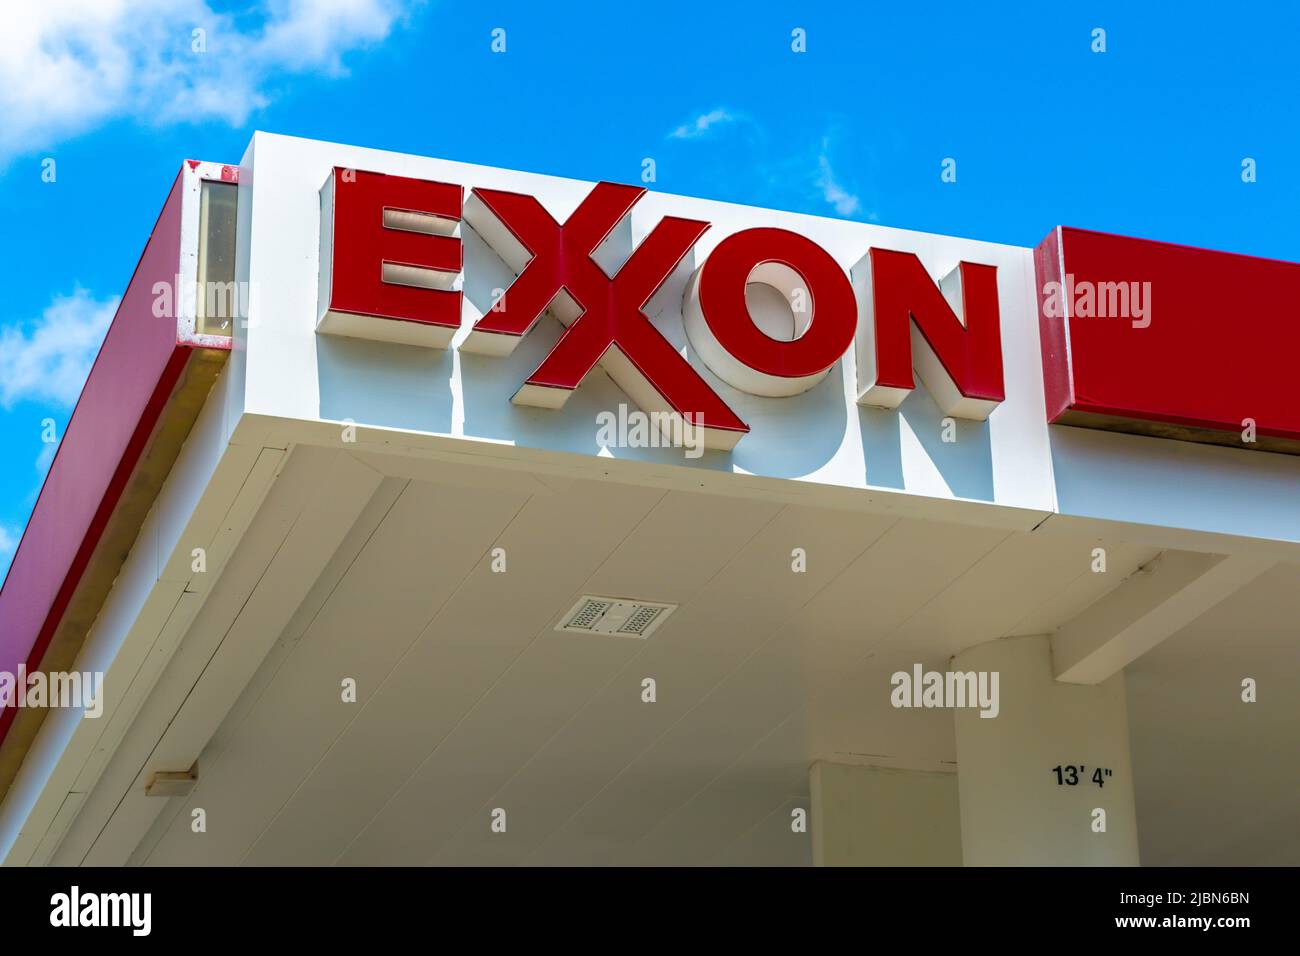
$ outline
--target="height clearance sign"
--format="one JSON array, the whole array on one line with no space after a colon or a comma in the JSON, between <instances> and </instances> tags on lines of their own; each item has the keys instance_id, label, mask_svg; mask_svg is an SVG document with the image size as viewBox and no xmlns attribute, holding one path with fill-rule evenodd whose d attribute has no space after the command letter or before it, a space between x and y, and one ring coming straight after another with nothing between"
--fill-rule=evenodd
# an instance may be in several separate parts
<instances>
[{"instance_id":1,"label":"height clearance sign","mask_svg":"<svg viewBox=\"0 0 1300 956\"><path fill-rule=\"evenodd\" d=\"M461 326L464 238L456 234L460 222L469 225L517 277L495 296L459 348L495 357L509 355L548 310L566 327L563 335L513 396L516 404L558 409L598 364L638 406L668 427L698 428L708 449L731 450L750 428L655 326L644 309L670 276L684 265L711 222L663 216L610 275L601 264L600 249L647 192L641 187L601 182L559 223L532 195L335 167L321 189L319 332L446 349ZM963 261L937 284L917 254L886 248L868 248L848 275L825 249L801 234L781 228L744 228L725 237L692 270L680 305L686 337L701 361L718 379L745 393L770 397L794 396L815 387L856 342L858 403L895 409L915 387L914 370L945 416L983 421L1005 399L996 265ZM793 321L785 335L756 324L746 293L757 284L784 300Z\"/></svg>"}]
</instances>

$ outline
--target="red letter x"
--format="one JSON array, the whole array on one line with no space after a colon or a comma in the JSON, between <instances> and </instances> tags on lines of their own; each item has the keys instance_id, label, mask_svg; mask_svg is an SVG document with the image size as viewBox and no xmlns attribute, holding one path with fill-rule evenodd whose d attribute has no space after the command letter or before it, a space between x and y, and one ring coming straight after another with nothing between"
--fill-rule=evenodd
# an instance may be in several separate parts
<instances>
[{"instance_id":1,"label":"red letter x","mask_svg":"<svg viewBox=\"0 0 1300 956\"><path fill-rule=\"evenodd\" d=\"M464 350L507 355L549 307L567 327L558 342L513 398L516 403L559 408L597 363L646 411L676 413L704 430L704 444L712 448L731 448L749 429L651 323L641 310L707 228L708 223L667 216L646 236L612 280L590 257L645 192L645 188L600 182L561 227L533 196L475 188L464 217L519 274L500 301L476 323Z\"/></svg>"}]
</instances>

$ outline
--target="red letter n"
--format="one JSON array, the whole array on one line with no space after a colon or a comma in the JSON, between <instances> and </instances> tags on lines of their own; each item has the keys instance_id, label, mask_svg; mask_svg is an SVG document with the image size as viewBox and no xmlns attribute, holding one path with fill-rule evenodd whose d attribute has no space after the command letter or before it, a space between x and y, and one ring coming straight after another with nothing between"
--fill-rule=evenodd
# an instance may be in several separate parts
<instances>
[{"instance_id":1,"label":"red letter n","mask_svg":"<svg viewBox=\"0 0 1300 956\"><path fill-rule=\"evenodd\" d=\"M984 421L1004 398L996 266L963 262L936 285L915 254L872 248L853 271L860 298L857 357L859 404L896 408L914 388L913 368L944 415Z\"/></svg>"}]
</instances>

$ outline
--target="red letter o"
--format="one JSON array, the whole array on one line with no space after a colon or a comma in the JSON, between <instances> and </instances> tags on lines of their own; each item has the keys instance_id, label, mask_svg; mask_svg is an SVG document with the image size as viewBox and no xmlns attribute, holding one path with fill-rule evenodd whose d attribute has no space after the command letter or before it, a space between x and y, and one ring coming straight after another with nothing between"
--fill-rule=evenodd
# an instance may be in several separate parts
<instances>
[{"instance_id":1,"label":"red letter o","mask_svg":"<svg viewBox=\"0 0 1300 956\"><path fill-rule=\"evenodd\" d=\"M727 384L752 394L779 397L799 394L817 385L852 344L857 323L856 304L850 281L836 261L816 243L790 231L772 228L753 228L736 233L721 241L692 278L687 288L683 312L688 339L706 365ZM789 341L771 337L754 323L746 302L746 287L751 283L764 283L782 293L797 319L806 314L806 328Z\"/></svg>"}]
</instances>

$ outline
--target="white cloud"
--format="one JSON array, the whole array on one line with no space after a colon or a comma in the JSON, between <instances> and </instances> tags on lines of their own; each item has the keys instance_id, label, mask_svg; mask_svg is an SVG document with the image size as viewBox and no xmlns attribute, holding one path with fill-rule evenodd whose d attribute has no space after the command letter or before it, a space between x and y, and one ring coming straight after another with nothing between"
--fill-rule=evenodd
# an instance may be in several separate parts
<instances>
[{"instance_id":1,"label":"white cloud","mask_svg":"<svg viewBox=\"0 0 1300 956\"><path fill-rule=\"evenodd\" d=\"M20 533L0 524L0 581L3 581L7 574L12 558L20 539Z\"/></svg>"},{"instance_id":2,"label":"white cloud","mask_svg":"<svg viewBox=\"0 0 1300 956\"><path fill-rule=\"evenodd\" d=\"M717 108L705 113L701 114L689 122L678 127L669 134L669 138L684 139L694 139L705 135L712 128L718 125L734 122L739 118L723 108Z\"/></svg>"},{"instance_id":3,"label":"white cloud","mask_svg":"<svg viewBox=\"0 0 1300 956\"><path fill-rule=\"evenodd\" d=\"M261 0L239 14L214 11L207 0L42 0L6 5L0 47L0 160L47 147L121 116L152 122L221 120L237 126L268 102L264 86L279 73L315 70L340 73L342 54L355 47L384 40L403 11L402 0ZM195 30L203 30L204 52L195 52Z\"/></svg>"},{"instance_id":4,"label":"white cloud","mask_svg":"<svg viewBox=\"0 0 1300 956\"><path fill-rule=\"evenodd\" d=\"M10 557L18 544L19 536L6 527L0 525L0 561Z\"/></svg>"},{"instance_id":5,"label":"white cloud","mask_svg":"<svg viewBox=\"0 0 1300 956\"><path fill-rule=\"evenodd\" d=\"M43 478L47 473L52 463L58 448L58 442L50 442L48 443L43 443L42 448L35 462L35 468L38 474Z\"/></svg>"},{"instance_id":6,"label":"white cloud","mask_svg":"<svg viewBox=\"0 0 1300 956\"><path fill-rule=\"evenodd\" d=\"M72 295L55 297L37 320L30 323L8 325L0 328L0 404L7 408L22 400L45 400L68 406L75 403L118 305L118 299L97 300L79 286Z\"/></svg>"},{"instance_id":7,"label":"white cloud","mask_svg":"<svg viewBox=\"0 0 1300 956\"><path fill-rule=\"evenodd\" d=\"M858 196L845 189L835 177L828 157L824 151L819 157L819 172L817 184L825 201L834 207L837 213L842 216L852 215L860 210L861 204Z\"/></svg>"}]
</instances>

